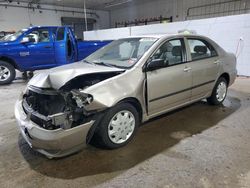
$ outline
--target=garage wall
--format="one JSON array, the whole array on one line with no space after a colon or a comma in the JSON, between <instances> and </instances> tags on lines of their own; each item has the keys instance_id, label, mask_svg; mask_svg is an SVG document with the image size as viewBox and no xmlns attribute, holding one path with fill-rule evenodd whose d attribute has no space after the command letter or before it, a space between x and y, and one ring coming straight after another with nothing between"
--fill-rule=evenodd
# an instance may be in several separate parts
<instances>
[{"instance_id":1,"label":"garage wall","mask_svg":"<svg viewBox=\"0 0 250 188\"><path fill-rule=\"evenodd\" d=\"M125 5L118 7L110 12L111 18L111 26L115 28L115 22L130 21L137 19L143 19L162 16L167 17L173 16L173 21L182 21L186 20L206 18L223 16L250 13L250 0L209 0L211 1L203 0L155 0L153 1L148 1L138 4L132 3L128 3L126 7ZM189 10L189 16L187 16L188 8ZM202 5L204 7L198 7Z\"/></svg>"},{"instance_id":2,"label":"garage wall","mask_svg":"<svg viewBox=\"0 0 250 188\"><path fill-rule=\"evenodd\" d=\"M79 13L55 11L42 10L42 13L38 12L40 11L36 9L34 11L31 9L11 7L7 7L7 8L0 6L0 31L3 31L18 30L26 27L31 25L29 24L36 25L45 25L56 26L61 25L61 17L74 17L83 18L84 14ZM94 16L88 15L88 18L93 18L97 20L97 23L95 23L94 29L102 29L109 28L110 24L109 12L105 11L95 11L87 10L97 14L97 16L93 15ZM62 7L50 6L40 5L45 8L60 9L72 11L79 11L83 12L83 9L70 8ZM28 5L23 3L19 5L24 5Z\"/></svg>"},{"instance_id":3,"label":"garage wall","mask_svg":"<svg viewBox=\"0 0 250 188\"><path fill-rule=\"evenodd\" d=\"M139 26L123 28L85 32L84 35L86 40L100 40L115 39L130 36L136 35L172 33L178 33L178 31L185 29L191 30L195 30L199 34L204 35L209 37L215 41L227 51L233 53L237 55L237 66L238 74L241 75L250 76L250 34L249 36L250 30L250 14L245 14L243 15L229 16L223 17L213 18L198 20L193 20L181 22L176 22L164 24L159 24L144 26Z\"/></svg>"}]
</instances>

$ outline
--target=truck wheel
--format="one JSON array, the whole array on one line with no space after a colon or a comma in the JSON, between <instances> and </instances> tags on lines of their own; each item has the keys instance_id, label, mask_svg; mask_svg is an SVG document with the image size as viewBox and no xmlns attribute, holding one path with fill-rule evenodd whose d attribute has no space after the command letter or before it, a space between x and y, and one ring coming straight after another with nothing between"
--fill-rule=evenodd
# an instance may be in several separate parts
<instances>
[{"instance_id":1,"label":"truck wheel","mask_svg":"<svg viewBox=\"0 0 250 188\"><path fill-rule=\"evenodd\" d=\"M26 71L22 73L22 78L23 80L27 80L28 79L28 75Z\"/></svg>"},{"instance_id":2,"label":"truck wheel","mask_svg":"<svg viewBox=\"0 0 250 188\"><path fill-rule=\"evenodd\" d=\"M94 136L94 140L96 141L98 145L108 149L113 149L121 147L129 143L134 136L138 127L139 123L139 116L137 111L134 106L128 103L122 103L115 106L106 112L103 119L100 124L99 123L98 129Z\"/></svg>"},{"instance_id":3,"label":"truck wheel","mask_svg":"<svg viewBox=\"0 0 250 188\"><path fill-rule=\"evenodd\" d=\"M30 79L34 76L34 72L32 71L31 70L28 74Z\"/></svg>"},{"instance_id":4,"label":"truck wheel","mask_svg":"<svg viewBox=\"0 0 250 188\"><path fill-rule=\"evenodd\" d=\"M16 74L15 69L11 64L4 61L0 61L0 85L7 84L11 83L15 78Z\"/></svg>"},{"instance_id":5,"label":"truck wheel","mask_svg":"<svg viewBox=\"0 0 250 188\"><path fill-rule=\"evenodd\" d=\"M226 79L222 77L220 77L215 85L214 89L213 90L212 94L208 99L207 97L207 102L212 105L218 105L222 103L225 99L227 94L227 89L228 85Z\"/></svg>"}]
</instances>

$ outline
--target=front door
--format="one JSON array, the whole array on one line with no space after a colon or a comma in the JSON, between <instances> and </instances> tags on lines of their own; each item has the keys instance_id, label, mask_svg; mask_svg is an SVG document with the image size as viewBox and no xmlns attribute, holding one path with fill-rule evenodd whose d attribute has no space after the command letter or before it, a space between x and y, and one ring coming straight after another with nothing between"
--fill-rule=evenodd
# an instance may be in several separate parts
<instances>
[{"instance_id":1,"label":"front door","mask_svg":"<svg viewBox=\"0 0 250 188\"><path fill-rule=\"evenodd\" d=\"M19 54L20 56L23 60L22 61L32 69L39 69L53 67L55 64L54 51L52 39L52 36L49 28L36 28L27 34L28 35L23 36L29 38L30 42L26 43L22 43L21 46Z\"/></svg>"},{"instance_id":2,"label":"front door","mask_svg":"<svg viewBox=\"0 0 250 188\"><path fill-rule=\"evenodd\" d=\"M174 39L166 41L152 56L150 59L163 59L165 63L164 67L156 70L147 72L147 76L148 106L148 116L155 116L180 105L186 103L190 101L191 94L192 80L192 73L188 63L186 61L186 53L184 41L181 37L181 39Z\"/></svg>"}]
</instances>

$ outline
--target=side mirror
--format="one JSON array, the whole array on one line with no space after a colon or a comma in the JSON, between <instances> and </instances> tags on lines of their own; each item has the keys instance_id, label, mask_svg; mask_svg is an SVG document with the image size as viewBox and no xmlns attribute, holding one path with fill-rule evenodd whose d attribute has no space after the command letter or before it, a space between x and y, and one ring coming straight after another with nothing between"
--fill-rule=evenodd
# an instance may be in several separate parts
<instances>
[{"instance_id":1,"label":"side mirror","mask_svg":"<svg viewBox=\"0 0 250 188\"><path fill-rule=\"evenodd\" d=\"M145 72L150 71L151 71L162 68L166 67L166 63L165 63L164 59L156 59L149 61L145 67L143 71Z\"/></svg>"}]
</instances>

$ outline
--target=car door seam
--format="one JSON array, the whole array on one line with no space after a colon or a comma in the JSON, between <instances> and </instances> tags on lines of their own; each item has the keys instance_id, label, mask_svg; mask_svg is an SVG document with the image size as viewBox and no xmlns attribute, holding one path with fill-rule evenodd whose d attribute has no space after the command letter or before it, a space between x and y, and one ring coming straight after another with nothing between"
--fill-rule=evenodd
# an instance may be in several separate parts
<instances>
[{"instance_id":1,"label":"car door seam","mask_svg":"<svg viewBox=\"0 0 250 188\"><path fill-rule=\"evenodd\" d=\"M165 98L178 94L184 92L197 88L203 86L214 82L216 80L211 80L207 82L206 82L193 86L189 88L188 88L178 91L165 95L159 97L149 100L149 102L152 102Z\"/></svg>"}]
</instances>

